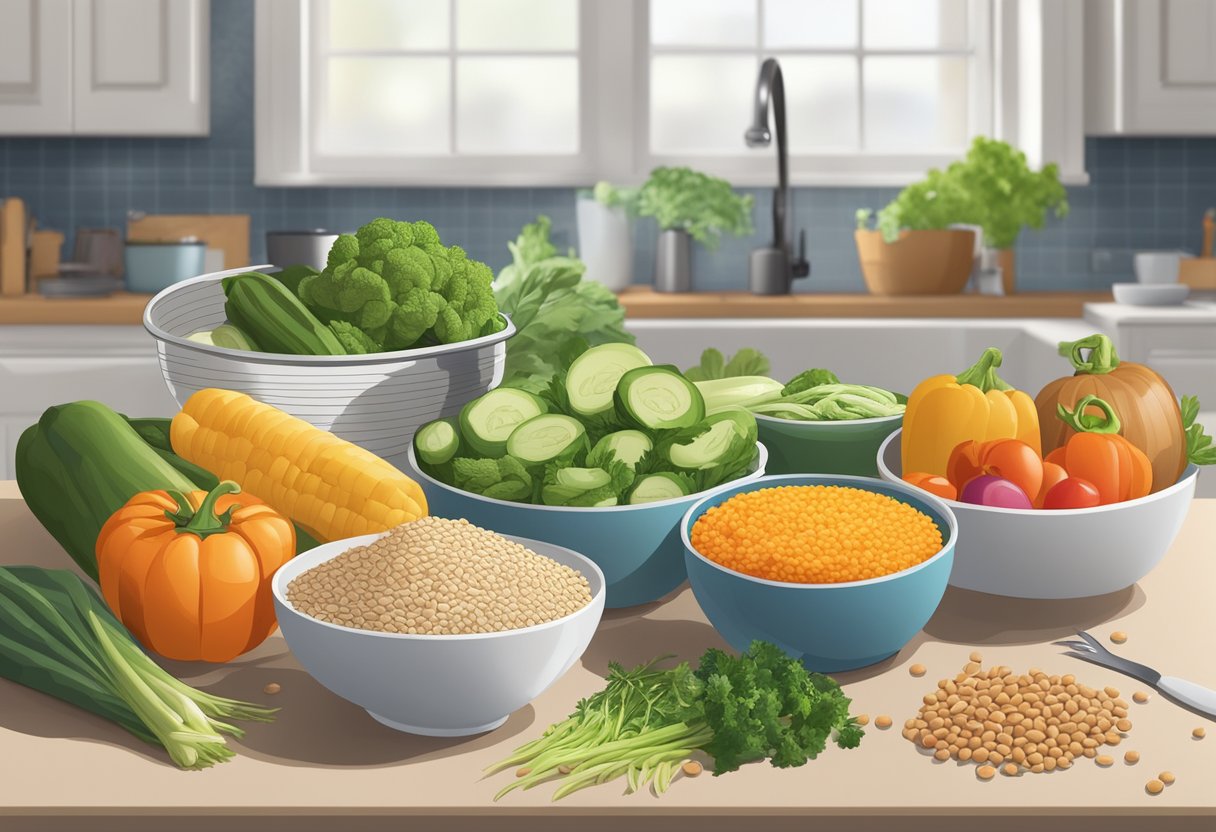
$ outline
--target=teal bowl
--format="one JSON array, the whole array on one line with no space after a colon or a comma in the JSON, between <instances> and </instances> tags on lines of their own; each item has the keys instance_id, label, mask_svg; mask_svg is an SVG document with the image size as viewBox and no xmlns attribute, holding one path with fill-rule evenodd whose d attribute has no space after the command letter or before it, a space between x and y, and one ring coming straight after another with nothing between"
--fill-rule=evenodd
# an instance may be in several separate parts
<instances>
[{"instance_id":1,"label":"teal bowl","mask_svg":"<svg viewBox=\"0 0 1216 832\"><path fill-rule=\"evenodd\" d=\"M944 593L953 563L957 527L954 515L944 501L906 485L867 478L836 475L765 476L745 483L728 484L712 491L689 509L680 525L687 572L695 597L712 625L733 648L742 652L754 640L769 641L781 647L788 655L800 659L808 669L826 673L846 671L870 665L894 655L920 631L934 613ZM858 488L892 497L929 515L940 528L944 542L941 550L923 562L904 571L864 581L830 584L801 584L770 581L740 573L713 562L692 548L690 537L692 526L705 512L736 495L772 486L833 485Z\"/></svg>"},{"instance_id":2,"label":"teal bowl","mask_svg":"<svg viewBox=\"0 0 1216 832\"><path fill-rule=\"evenodd\" d=\"M814 473L877 477L879 473L876 461L878 450L886 438L902 426L902 415L843 421L797 421L756 414L760 440L769 450L768 474Z\"/></svg>"},{"instance_id":3,"label":"teal bowl","mask_svg":"<svg viewBox=\"0 0 1216 832\"><path fill-rule=\"evenodd\" d=\"M607 608L623 608L652 602L664 597L687 579L680 532L680 523L688 509L708 491L682 498L631 506L593 507L559 507L527 504L482 497L435 480L420 469L411 443L408 461L427 497L430 514L446 518L463 518L476 525L506 535L529 538L576 550L597 564L605 576ZM757 443L758 454L754 472L725 485L739 485L764 475L767 455L764 445Z\"/></svg>"}]
</instances>

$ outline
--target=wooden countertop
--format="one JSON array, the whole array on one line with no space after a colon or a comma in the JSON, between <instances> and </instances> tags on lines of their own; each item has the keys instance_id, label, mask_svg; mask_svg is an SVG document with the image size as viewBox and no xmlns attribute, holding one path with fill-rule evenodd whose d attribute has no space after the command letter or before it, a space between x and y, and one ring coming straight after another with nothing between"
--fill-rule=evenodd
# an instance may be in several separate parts
<instances>
[{"instance_id":1,"label":"wooden countertop","mask_svg":"<svg viewBox=\"0 0 1216 832\"><path fill-rule=\"evenodd\" d=\"M758 296L745 292L658 293L648 288L631 288L620 294L620 298L630 318L966 318L1081 318L1085 304L1111 301L1110 293L1103 292L1021 293L1005 297L975 295L901 296L882 296L863 294L794 294L783 296Z\"/></svg>"},{"instance_id":2,"label":"wooden countertop","mask_svg":"<svg viewBox=\"0 0 1216 832\"><path fill-rule=\"evenodd\" d=\"M1111 301L1109 293L1094 292L1026 293L1003 297L968 295L888 297L863 294L799 294L765 297L743 292L658 293L648 288L628 289L619 296L630 318L881 318L1081 318L1085 304ZM140 324L149 295L117 293L105 299L46 298L36 295L0 298L0 324Z\"/></svg>"},{"instance_id":3,"label":"wooden countertop","mask_svg":"<svg viewBox=\"0 0 1216 832\"><path fill-rule=\"evenodd\" d=\"M1068 771L979 782L971 765L937 764L900 736L900 727L939 678L957 672L973 649L982 649L986 663L1075 674L1093 686L1115 685L1127 697L1142 686L1113 672L1065 658L1050 642L1083 627L1103 635L1121 629L1132 636L1121 652L1165 671L1216 688L1216 619L1210 603L1216 568L1210 545L1216 533L1216 500L1196 500L1174 547L1157 569L1137 586L1108 596L1074 601L1021 601L950 589L930 624L899 655L872 668L838 676L859 712L891 715L897 724L887 731L870 728L859 750L830 749L802 768L781 770L757 763L722 778L678 779L662 799L647 792L625 796L620 782L584 790L554 805L549 786L491 801L511 772L483 779L480 771L570 712L579 698L599 689L609 659L633 664L668 651L691 659L719 641L686 588L659 604L607 613L588 651L565 677L493 733L471 738L431 739L396 733L324 689L299 668L278 635L230 666L171 665L172 672L217 693L282 706L276 723L250 726L232 761L201 772L179 772L159 752L94 716L5 680L0 686L0 828L118 830L291 829L431 829L559 830L686 829L737 830L741 816L764 816L764 830L807 829L808 817L843 821L851 832L891 828L893 815L900 830L1013 829L1211 830L1216 821L1216 730L1208 724L1209 739L1193 741L1190 730L1206 721L1154 694L1146 705L1131 705L1134 725L1110 770L1084 760ZM29 513L12 482L0 482L0 561L63 567L70 562ZM1167 768L1178 780L1157 798L1146 795L1143 784ZM915 661L930 668L926 678L912 678L906 668ZM267 698L261 689L272 680L282 685L282 694ZM1122 764L1127 748L1142 753L1138 766Z\"/></svg>"},{"instance_id":4,"label":"wooden countertop","mask_svg":"<svg viewBox=\"0 0 1216 832\"><path fill-rule=\"evenodd\" d=\"M48 298L34 293L16 297L0 297L0 324L68 324L141 325L144 308L153 295L121 292L103 298Z\"/></svg>"}]
</instances>

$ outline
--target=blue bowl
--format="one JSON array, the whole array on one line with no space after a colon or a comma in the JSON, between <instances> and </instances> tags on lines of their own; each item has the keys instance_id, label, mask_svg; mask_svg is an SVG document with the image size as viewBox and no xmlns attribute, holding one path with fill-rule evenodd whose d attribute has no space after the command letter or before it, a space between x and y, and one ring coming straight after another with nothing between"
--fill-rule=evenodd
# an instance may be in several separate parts
<instances>
[{"instance_id":1,"label":"blue bowl","mask_svg":"<svg viewBox=\"0 0 1216 832\"><path fill-rule=\"evenodd\" d=\"M712 491L689 509L680 525L687 571L696 599L712 625L733 648L742 652L754 639L772 642L816 672L841 672L867 666L894 655L915 636L934 613L944 593L953 563L957 527L954 515L942 500L905 484L852 476L803 474L765 477L743 483L728 484ZM691 527L705 512L736 495L774 486L833 485L858 488L892 497L929 515L937 524L945 541L941 550L927 560L904 571L869 580L831 584L798 584L759 579L721 566L694 550L690 540Z\"/></svg>"},{"instance_id":2,"label":"blue bowl","mask_svg":"<svg viewBox=\"0 0 1216 832\"><path fill-rule=\"evenodd\" d=\"M526 504L483 497L435 480L420 469L411 442L408 454L409 464L426 495L430 514L447 518L464 518L476 525L503 534L539 540L578 551L598 565L606 579L606 607L615 609L657 601L677 587L687 578L680 532L681 517L708 491L677 499L632 506L595 507L560 507ZM755 471L726 485L738 485L763 476L768 453L762 443L757 443L758 454Z\"/></svg>"}]
</instances>

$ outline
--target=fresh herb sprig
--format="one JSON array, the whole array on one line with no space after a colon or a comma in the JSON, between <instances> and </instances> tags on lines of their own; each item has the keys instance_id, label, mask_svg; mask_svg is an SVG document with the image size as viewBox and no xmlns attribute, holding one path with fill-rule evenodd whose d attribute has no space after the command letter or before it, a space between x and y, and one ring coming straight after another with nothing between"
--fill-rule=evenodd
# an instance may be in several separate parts
<instances>
[{"instance_id":1,"label":"fresh herb sprig","mask_svg":"<svg viewBox=\"0 0 1216 832\"><path fill-rule=\"evenodd\" d=\"M1200 408L1198 397L1185 395L1181 399L1180 404L1183 426L1186 438L1187 457L1189 462L1196 465L1209 465L1216 464L1216 447L1211 436L1205 433L1203 425L1196 421Z\"/></svg>"}]
</instances>

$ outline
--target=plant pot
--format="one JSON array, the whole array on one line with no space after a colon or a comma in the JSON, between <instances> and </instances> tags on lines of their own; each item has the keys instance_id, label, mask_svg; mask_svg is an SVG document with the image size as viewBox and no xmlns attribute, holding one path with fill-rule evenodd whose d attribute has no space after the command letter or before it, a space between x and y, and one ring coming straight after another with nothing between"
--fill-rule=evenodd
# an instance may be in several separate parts
<instances>
[{"instance_id":1,"label":"plant pot","mask_svg":"<svg viewBox=\"0 0 1216 832\"><path fill-rule=\"evenodd\" d=\"M633 249L630 220L623 206L609 207L593 199L579 199L576 204L579 256L586 266L585 279L600 283L610 290L618 292L628 287L631 281Z\"/></svg>"},{"instance_id":2,"label":"plant pot","mask_svg":"<svg viewBox=\"0 0 1216 832\"><path fill-rule=\"evenodd\" d=\"M657 242L654 287L658 292L688 292L692 289L691 270L691 237L686 231L675 229L660 231Z\"/></svg>"},{"instance_id":3,"label":"plant pot","mask_svg":"<svg viewBox=\"0 0 1216 832\"><path fill-rule=\"evenodd\" d=\"M863 277L870 292L879 295L923 295L959 293L966 284L972 269L975 237L974 232L965 230L928 230L904 231L895 243L886 243L878 230L856 230L855 236Z\"/></svg>"}]
</instances>

